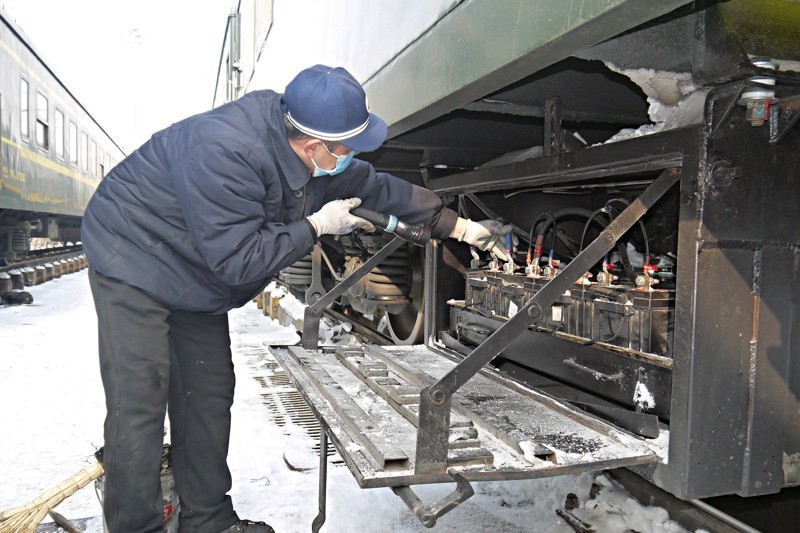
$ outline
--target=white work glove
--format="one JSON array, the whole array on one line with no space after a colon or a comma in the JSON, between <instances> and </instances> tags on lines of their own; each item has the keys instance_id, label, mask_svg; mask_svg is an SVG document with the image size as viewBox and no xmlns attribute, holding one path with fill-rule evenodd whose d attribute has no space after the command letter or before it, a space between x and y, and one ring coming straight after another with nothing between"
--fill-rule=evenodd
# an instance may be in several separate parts
<instances>
[{"instance_id":1,"label":"white work glove","mask_svg":"<svg viewBox=\"0 0 800 533\"><path fill-rule=\"evenodd\" d=\"M497 221L491 220L487 220L476 222L466 219L463 232L459 237L459 241L464 241L484 251L488 251L493 254L499 259L506 262L512 260L505 252L505 234L513 229L511 225L504 225Z\"/></svg>"},{"instance_id":2,"label":"white work glove","mask_svg":"<svg viewBox=\"0 0 800 533\"><path fill-rule=\"evenodd\" d=\"M350 210L361 205L361 199L357 198L351 198L346 200L335 200L327 203L317 212L307 217L307 219L314 227L318 237L326 234L337 235L350 233L357 227L370 232L375 230L374 225L368 221L364 219L351 214Z\"/></svg>"}]
</instances>

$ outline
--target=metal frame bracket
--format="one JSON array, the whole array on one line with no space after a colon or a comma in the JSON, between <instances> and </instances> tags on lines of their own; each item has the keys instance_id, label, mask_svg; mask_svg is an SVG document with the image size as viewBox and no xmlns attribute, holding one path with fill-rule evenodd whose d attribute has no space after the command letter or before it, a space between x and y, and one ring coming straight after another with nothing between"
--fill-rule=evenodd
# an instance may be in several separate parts
<instances>
[{"instance_id":1,"label":"metal frame bracket","mask_svg":"<svg viewBox=\"0 0 800 533\"><path fill-rule=\"evenodd\" d=\"M410 487L406 486L392 487L393 492L401 498L412 512L425 527L430 528L435 526L439 518L453 509L474 495L474 490L468 480L460 473L456 469L450 468L446 473L458 484L453 492L432 506L427 506L421 501Z\"/></svg>"},{"instance_id":2,"label":"metal frame bracket","mask_svg":"<svg viewBox=\"0 0 800 533\"><path fill-rule=\"evenodd\" d=\"M562 123L561 102L559 97L555 97L545 102L544 131L544 135L543 152L545 157L550 157L562 152L564 143L562 127Z\"/></svg>"},{"instance_id":3,"label":"metal frame bracket","mask_svg":"<svg viewBox=\"0 0 800 533\"><path fill-rule=\"evenodd\" d=\"M772 103L769 108L769 144L778 144L787 134L798 121L800 118L800 95L796 95L790 97L782 98L776 102Z\"/></svg>"}]
</instances>

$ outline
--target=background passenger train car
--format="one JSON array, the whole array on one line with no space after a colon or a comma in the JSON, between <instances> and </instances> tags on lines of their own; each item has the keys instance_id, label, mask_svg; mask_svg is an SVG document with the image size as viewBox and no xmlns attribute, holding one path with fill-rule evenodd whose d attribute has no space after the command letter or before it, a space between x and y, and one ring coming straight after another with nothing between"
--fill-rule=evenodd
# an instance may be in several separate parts
<instances>
[{"instance_id":1,"label":"background passenger train car","mask_svg":"<svg viewBox=\"0 0 800 533\"><path fill-rule=\"evenodd\" d=\"M59 242L80 241L80 221L84 210L99 181L125 154L64 85L21 30L4 11L0 10L0 122L2 175L0 179L0 262L12 262L25 257L31 249L32 238Z\"/></svg>"}]
</instances>

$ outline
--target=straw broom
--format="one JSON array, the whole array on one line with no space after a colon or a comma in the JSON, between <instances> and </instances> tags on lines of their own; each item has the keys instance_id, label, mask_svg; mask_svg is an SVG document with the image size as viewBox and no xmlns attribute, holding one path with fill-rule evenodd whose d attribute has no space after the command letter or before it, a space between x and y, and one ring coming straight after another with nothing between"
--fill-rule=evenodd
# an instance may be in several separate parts
<instances>
[{"instance_id":1,"label":"straw broom","mask_svg":"<svg viewBox=\"0 0 800 533\"><path fill-rule=\"evenodd\" d=\"M50 510L103 474L103 468L98 461L79 471L75 474L58 485L44 492L37 498L25 505L0 513L0 533L34 533L36 527L44 518Z\"/></svg>"}]
</instances>

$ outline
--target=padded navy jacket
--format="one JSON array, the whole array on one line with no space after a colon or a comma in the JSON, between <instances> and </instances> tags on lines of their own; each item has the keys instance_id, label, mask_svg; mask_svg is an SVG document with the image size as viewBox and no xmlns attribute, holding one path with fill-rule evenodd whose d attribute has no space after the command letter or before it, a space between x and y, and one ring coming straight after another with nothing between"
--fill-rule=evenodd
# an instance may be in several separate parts
<instances>
[{"instance_id":1,"label":"padded navy jacket","mask_svg":"<svg viewBox=\"0 0 800 533\"><path fill-rule=\"evenodd\" d=\"M314 246L312 230L304 218L332 200L360 197L365 208L394 214L410 223L431 223L434 237L443 238L451 233L458 215L445 207L434 193L390 175L376 172L370 164L356 159L338 176L313 178L302 161L291 149L286 136L280 104L281 95L271 91L256 91L215 109L186 119L157 133L113 169L100 184L87 206L82 225L82 241L91 267L104 276L138 288L169 308L215 314L243 305L263 289L276 273L308 254Z\"/></svg>"}]
</instances>

